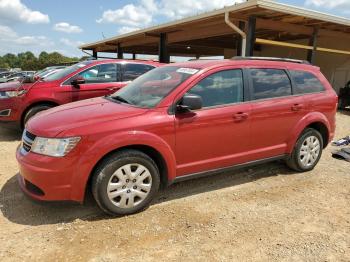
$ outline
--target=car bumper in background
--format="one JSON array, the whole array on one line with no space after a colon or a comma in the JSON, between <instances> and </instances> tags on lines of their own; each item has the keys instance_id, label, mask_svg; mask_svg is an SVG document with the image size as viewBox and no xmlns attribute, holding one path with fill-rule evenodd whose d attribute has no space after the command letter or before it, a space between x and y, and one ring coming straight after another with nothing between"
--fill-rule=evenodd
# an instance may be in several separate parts
<instances>
[{"instance_id":1,"label":"car bumper in background","mask_svg":"<svg viewBox=\"0 0 350 262\"><path fill-rule=\"evenodd\" d=\"M19 98L9 98L7 99L1 99L0 102L0 122L20 122L20 116L21 114L19 108Z\"/></svg>"}]
</instances>

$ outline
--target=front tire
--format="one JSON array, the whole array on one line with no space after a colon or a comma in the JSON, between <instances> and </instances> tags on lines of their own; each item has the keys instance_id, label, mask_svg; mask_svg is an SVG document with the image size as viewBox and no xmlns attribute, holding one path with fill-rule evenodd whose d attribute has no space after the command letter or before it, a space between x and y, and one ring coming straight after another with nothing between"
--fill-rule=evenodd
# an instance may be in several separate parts
<instances>
[{"instance_id":1,"label":"front tire","mask_svg":"<svg viewBox=\"0 0 350 262\"><path fill-rule=\"evenodd\" d=\"M311 128L307 128L301 135L296 143L296 144L292 153L289 157L286 162L287 166L294 170L298 172L306 172L312 170L316 166L320 159L322 154L323 146L323 139L321 134L316 130Z\"/></svg>"},{"instance_id":2,"label":"front tire","mask_svg":"<svg viewBox=\"0 0 350 262\"><path fill-rule=\"evenodd\" d=\"M92 192L95 199L100 208L105 212L111 215L129 215L143 210L147 208L159 189L160 181L159 171L157 166L153 160L147 155L137 150L126 150L113 154L101 162L94 173L92 179Z\"/></svg>"}]
</instances>

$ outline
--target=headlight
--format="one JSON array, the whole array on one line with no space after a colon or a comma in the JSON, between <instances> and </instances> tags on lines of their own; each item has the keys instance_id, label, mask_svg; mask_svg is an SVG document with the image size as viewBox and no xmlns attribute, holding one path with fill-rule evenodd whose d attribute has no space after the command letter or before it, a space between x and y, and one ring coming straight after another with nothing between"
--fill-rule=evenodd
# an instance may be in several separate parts
<instances>
[{"instance_id":1,"label":"headlight","mask_svg":"<svg viewBox=\"0 0 350 262\"><path fill-rule=\"evenodd\" d=\"M26 90L21 90L19 91L4 91L0 92L0 99L12 98L13 97L18 97L26 93Z\"/></svg>"},{"instance_id":2,"label":"headlight","mask_svg":"<svg viewBox=\"0 0 350 262\"><path fill-rule=\"evenodd\" d=\"M32 146L31 151L38 154L50 156L55 157L62 157L66 155L77 145L80 140L80 137L75 137L58 139L54 138L46 138L36 137L34 141Z\"/></svg>"}]
</instances>

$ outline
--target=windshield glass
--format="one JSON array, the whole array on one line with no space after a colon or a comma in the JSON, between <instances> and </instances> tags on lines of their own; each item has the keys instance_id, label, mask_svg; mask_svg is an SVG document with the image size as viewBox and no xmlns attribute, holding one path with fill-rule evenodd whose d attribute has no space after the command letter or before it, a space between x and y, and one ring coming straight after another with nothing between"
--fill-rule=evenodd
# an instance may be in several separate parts
<instances>
[{"instance_id":1,"label":"windshield glass","mask_svg":"<svg viewBox=\"0 0 350 262\"><path fill-rule=\"evenodd\" d=\"M182 68L174 66L167 66L154 69L138 78L125 87L120 90L111 96L111 98L117 101L130 104L138 107L149 108L153 108L160 102L172 91L190 77L195 74L199 71L198 69L188 68Z\"/></svg>"},{"instance_id":2,"label":"windshield glass","mask_svg":"<svg viewBox=\"0 0 350 262\"><path fill-rule=\"evenodd\" d=\"M61 79L76 71L81 68L86 66L92 63L92 61L85 61L71 66L57 72L45 78L45 81L53 81Z\"/></svg>"}]
</instances>

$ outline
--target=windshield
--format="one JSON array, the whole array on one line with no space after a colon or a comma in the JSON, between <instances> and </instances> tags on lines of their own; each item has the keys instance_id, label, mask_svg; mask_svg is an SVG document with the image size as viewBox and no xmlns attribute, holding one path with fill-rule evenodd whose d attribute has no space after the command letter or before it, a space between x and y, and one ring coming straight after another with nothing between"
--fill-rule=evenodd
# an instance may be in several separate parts
<instances>
[{"instance_id":1,"label":"windshield","mask_svg":"<svg viewBox=\"0 0 350 262\"><path fill-rule=\"evenodd\" d=\"M198 69L188 68L184 68L173 66L167 66L154 69L138 78L125 87L120 90L111 96L111 98L117 101L130 104L138 107L149 108L153 108L160 102L172 91L181 84L193 75L199 71Z\"/></svg>"},{"instance_id":2,"label":"windshield","mask_svg":"<svg viewBox=\"0 0 350 262\"><path fill-rule=\"evenodd\" d=\"M45 81L53 81L61 79L76 71L81 68L86 66L92 63L92 61L85 61L71 66L57 72L45 78Z\"/></svg>"}]
</instances>

